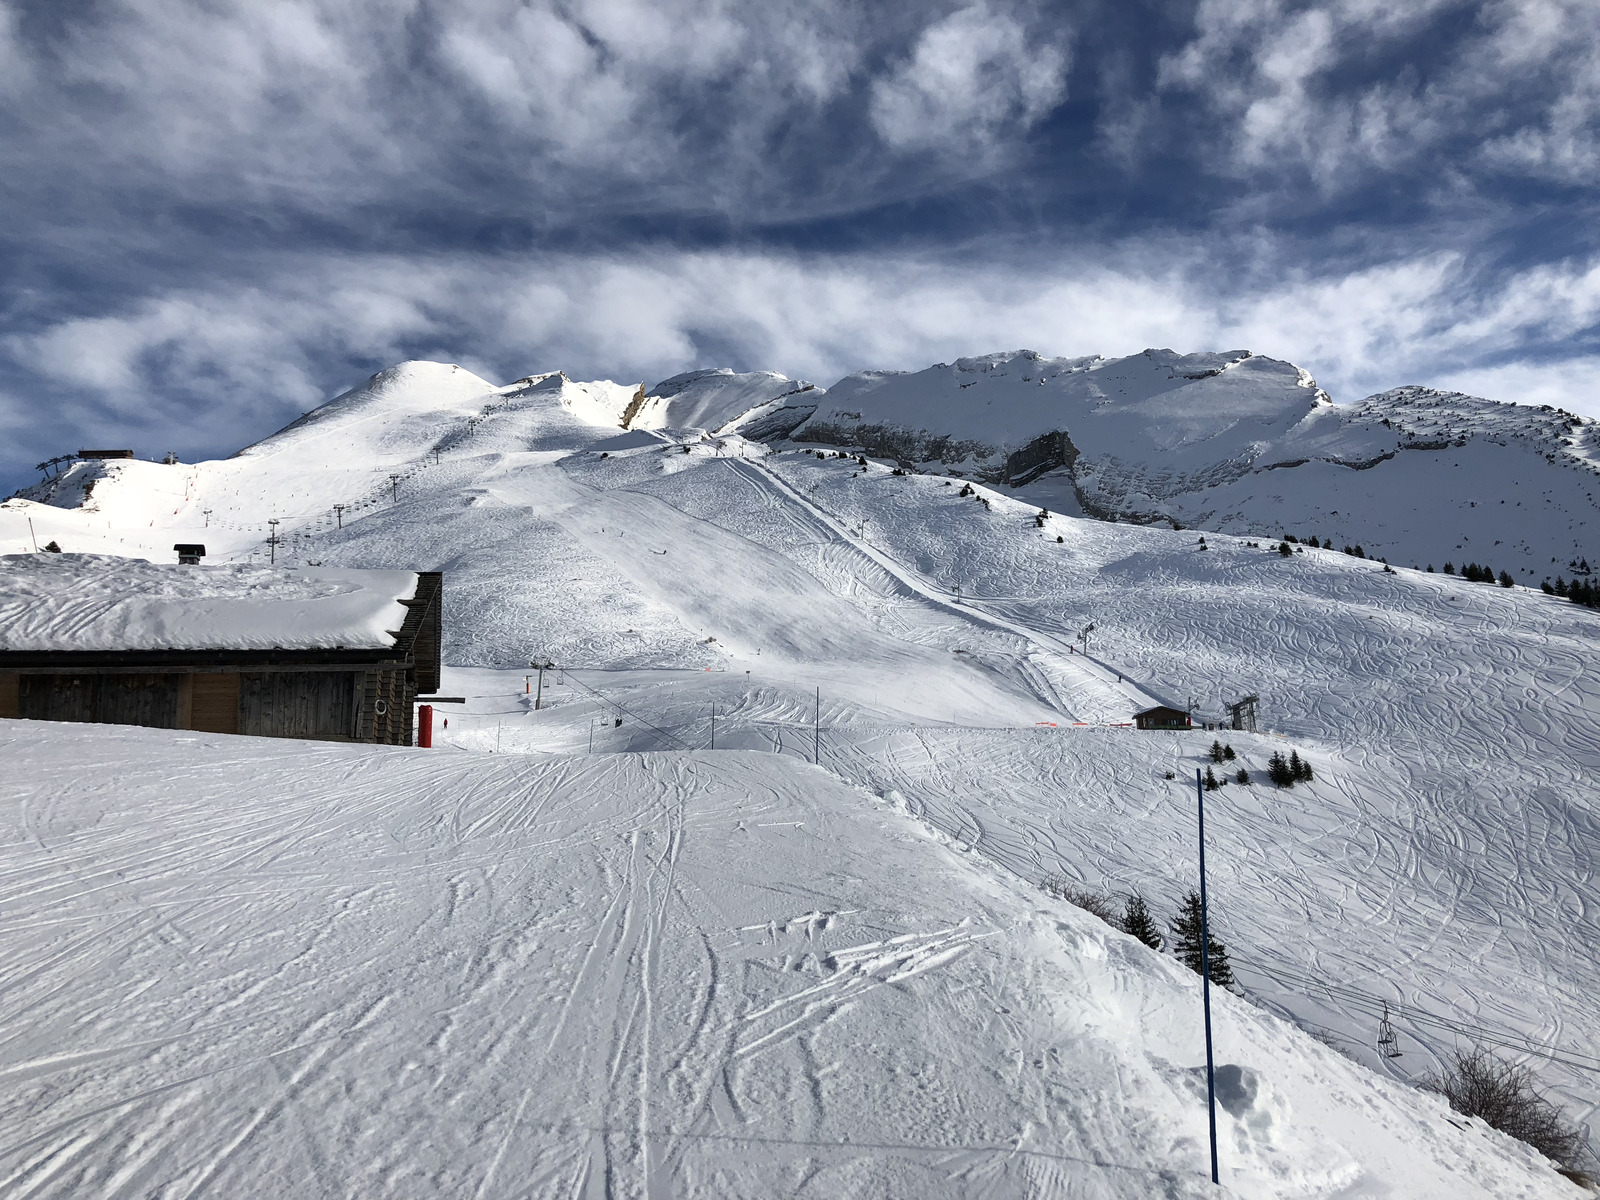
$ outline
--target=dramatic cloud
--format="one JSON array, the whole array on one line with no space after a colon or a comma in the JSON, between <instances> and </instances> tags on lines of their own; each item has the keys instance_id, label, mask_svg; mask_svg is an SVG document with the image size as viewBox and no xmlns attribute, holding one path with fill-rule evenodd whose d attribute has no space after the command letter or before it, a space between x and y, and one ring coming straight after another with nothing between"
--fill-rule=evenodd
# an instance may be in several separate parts
<instances>
[{"instance_id":1,"label":"dramatic cloud","mask_svg":"<svg viewBox=\"0 0 1600 1200\"><path fill-rule=\"evenodd\" d=\"M1015 18L980 5L960 10L924 29L907 61L872 86L871 118L878 131L894 149L931 149L953 154L979 154L1001 144L1011 128L1025 129L1038 121L1062 99L1065 81L1065 54L1058 45L1031 38Z\"/></svg>"},{"instance_id":2,"label":"dramatic cloud","mask_svg":"<svg viewBox=\"0 0 1600 1200\"><path fill-rule=\"evenodd\" d=\"M1591 180L1600 163L1600 10L1589 0L1176 0L1136 7L1109 0L956 0L904 7L824 0L323 0L0 0L0 314L0 475L20 484L30 463L76 441L121 436L151 451L226 452L390 361L418 355L461 361L505 378L538 367L652 380L693 365L766 366L823 381L860 366L910 367L1008 346L1073 353L1240 346L1302 362L1342 400L1399 383L1480 380L1489 394L1590 408L1584 366L1600 358L1599 243Z\"/></svg>"}]
</instances>

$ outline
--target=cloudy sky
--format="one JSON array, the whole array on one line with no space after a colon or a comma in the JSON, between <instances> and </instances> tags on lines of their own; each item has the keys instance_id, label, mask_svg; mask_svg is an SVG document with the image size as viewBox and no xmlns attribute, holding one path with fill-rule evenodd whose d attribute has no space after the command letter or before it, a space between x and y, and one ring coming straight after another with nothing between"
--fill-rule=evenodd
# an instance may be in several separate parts
<instances>
[{"instance_id":1,"label":"cloudy sky","mask_svg":"<svg viewBox=\"0 0 1600 1200\"><path fill-rule=\"evenodd\" d=\"M541 369L646 383L695 366L765 367L825 384L856 368L919 367L967 354L1028 347L1051 355L1243 348L1296 361L1343 402L1401 383L1424 383L1600 415L1600 225L1600 6L1592 0L998 0L897 4L819 0L0 0L0 484L29 483L35 460L94 442L191 457L232 451L389 363L420 356L461 363L499 382Z\"/></svg>"}]
</instances>

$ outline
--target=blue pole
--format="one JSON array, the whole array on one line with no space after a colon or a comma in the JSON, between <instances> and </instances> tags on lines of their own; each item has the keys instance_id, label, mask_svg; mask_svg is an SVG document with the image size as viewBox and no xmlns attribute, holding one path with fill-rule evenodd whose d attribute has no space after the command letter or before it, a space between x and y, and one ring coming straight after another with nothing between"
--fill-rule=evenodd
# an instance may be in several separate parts
<instances>
[{"instance_id":1,"label":"blue pole","mask_svg":"<svg viewBox=\"0 0 1600 1200\"><path fill-rule=\"evenodd\" d=\"M1210 996L1209 961L1209 942L1205 858L1204 808L1204 790L1201 773L1197 767L1196 775L1199 823L1199 856L1202 939L1201 946L1208 1102L1211 1166L1211 1179L1214 1185L1220 1185L1219 1177L1215 1106L1214 1064Z\"/></svg>"}]
</instances>

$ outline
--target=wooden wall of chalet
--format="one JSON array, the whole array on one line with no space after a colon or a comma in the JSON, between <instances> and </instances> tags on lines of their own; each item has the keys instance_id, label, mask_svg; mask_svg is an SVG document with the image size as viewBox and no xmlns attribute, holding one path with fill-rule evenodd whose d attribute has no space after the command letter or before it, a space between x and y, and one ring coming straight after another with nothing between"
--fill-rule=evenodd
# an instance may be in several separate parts
<instances>
[{"instance_id":1,"label":"wooden wall of chalet","mask_svg":"<svg viewBox=\"0 0 1600 1200\"><path fill-rule=\"evenodd\" d=\"M0 718L119 724L220 733L411 745L415 674L396 662L390 670L306 670L75 674L0 674Z\"/></svg>"},{"instance_id":2,"label":"wooden wall of chalet","mask_svg":"<svg viewBox=\"0 0 1600 1200\"><path fill-rule=\"evenodd\" d=\"M18 715L28 719L55 721L140 725L159 728L178 728L184 677L170 674L129 674L41 675L22 675L18 684Z\"/></svg>"},{"instance_id":3,"label":"wooden wall of chalet","mask_svg":"<svg viewBox=\"0 0 1600 1200\"><path fill-rule=\"evenodd\" d=\"M381 744L411 746L413 709L416 693L415 672L403 670L367 671L362 683L361 704L357 719L357 740Z\"/></svg>"},{"instance_id":4,"label":"wooden wall of chalet","mask_svg":"<svg viewBox=\"0 0 1600 1200\"><path fill-rule=\"evenodd\" d=\"M190 719L185 728L203 732L233 734L240 733L240 675L235 672L204 672L191 675L191 692Z\"/></svg>"},{"instance_id":5,"label":"wooden wall of chalet","mask_svg":"<svg viewBox=\"0 0 1600 1200\"><path fill-rule=\"evenodd\" d=\"M420 572L417 589L411 600L401 602L409 610L401 631L397 631L397 647L410 655L414 663L413 694L433 694L440 688L442 648L442 572Z\"/></svg>"},{"instance_id":6,"label":"wooden wall of chalet","mask_svg":"<svg viewBox=\"0 0 1600 1200\"><path fill-rule=\"evenodd\" d=\"M358 736L355 704L358 675L351 672L292 672L240 673L237 706L238 733L249 735L339 740L356 740Z\"/></svg>"}]
</instances>

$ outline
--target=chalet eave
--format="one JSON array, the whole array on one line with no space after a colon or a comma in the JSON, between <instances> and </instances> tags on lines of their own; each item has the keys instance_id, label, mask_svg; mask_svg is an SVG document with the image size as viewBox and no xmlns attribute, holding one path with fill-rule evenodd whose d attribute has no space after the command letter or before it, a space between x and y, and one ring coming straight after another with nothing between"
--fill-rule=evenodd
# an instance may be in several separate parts
<instances>
[{"instance_id":1,"label":"chalet eave","mask_svg":"<svg viewBox=\"0 0 1600 1200\"><path fill-rule=\"evenodd\" d=\"M271 671L276 670L313 671L345 671L376 668L401 669L408 665L407 655L397 647L381 647L318 649L185 649L90 651L0 651L0 673L37 674L110 673L150 673L225 670Z\"/></svg>"}]
</instances>

